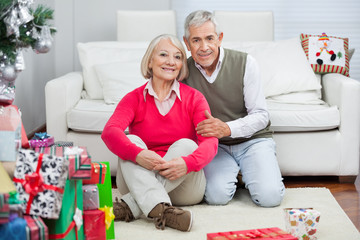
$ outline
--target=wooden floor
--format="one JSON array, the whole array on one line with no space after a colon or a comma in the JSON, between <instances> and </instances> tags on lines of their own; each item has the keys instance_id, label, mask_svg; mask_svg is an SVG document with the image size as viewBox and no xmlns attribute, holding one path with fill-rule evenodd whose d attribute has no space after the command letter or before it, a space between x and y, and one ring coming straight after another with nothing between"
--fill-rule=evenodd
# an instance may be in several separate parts
<instances>
[{"instance_id":1,"label":"wooden floor","mask_svg":"<svg viewBox=\"0 0 360 240\"><path fill-rule=\"evenodd\" d=\"M285 185L287 188L308 187L325 187L329 189L339 204L346 213L351 220L359 231L360 233L360 174L356 179L355 183L338 183L337 178L327 177L285 177L284 180Z\"/></svg>"}]
</instances>

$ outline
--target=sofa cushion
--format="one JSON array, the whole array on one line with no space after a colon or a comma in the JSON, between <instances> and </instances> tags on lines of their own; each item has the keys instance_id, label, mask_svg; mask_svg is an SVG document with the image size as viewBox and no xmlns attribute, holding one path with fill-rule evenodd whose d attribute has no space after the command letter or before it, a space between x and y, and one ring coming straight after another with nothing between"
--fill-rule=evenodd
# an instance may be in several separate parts
<instances>
[{"instance_id":1,"label":"sofa cushion","mask_svg":"<svg viewBox=\"0 0 360 240\"><path fill-rule=\"evenodd\" d=\"M84 80L84 87L90 99L104 99L103 91L102 86L95 71L95 66L98 65L119 62L137 61L139 64L139 69L142 56L144 55L148 45L148 42L113 42L109 41L107 42L98 42L78 43L77 47L78 49L79 59L82 67Z\"/></svg>"},{"instance_id":2,"label":"sofa cushion","mask_svg":"<svg viewBox=\"0 0 360 240\"><path fill-rule=\"evenodd\" d=\"M139 61L142 61L137 59L135 60L131 60L124 62L117 62L105 64L95 65L95 69L99 80L102 86L103 94L105 103L110 104L115 104L119 102L127 93L142 85L148 81L141 75Z\"/></svg>"},{"instance_id":3,"label":"sofa cushion","mask_svg":"<svg viewBox=\"0 0 360 240\"><path fill-rule=\"evenodd\" d=\"M331 107L323 102L323 104L312 105L310 104L286 104L267 100L267 101L271 122L271 129L276 132L291 132L314 131L318 131L338 128L340 121L340 117L339 112L336 106ZM81 99L74 108L67 113L67 123L69 128L75 131L101 133L106 123L116 108L116 104L106 104L104 100Z\"/></svg>"},{"instance_id":4,"label":"sofa cushion","mask_svg":"<svg viewBox=\"0 0 360 240\"><path fill-rule=\"evenodd\" d=\"M281 95L289 93L321 89L321 85L313 72L304 52L299 39L297 38L270 42L223 42L223 47L243 51L248 53L256 59L259 65L264 91L266 97Z\"/></svg>"},{"instance_id":5,"label":"sofa cushion","mask_svg":"<svg viewBox=\"0 0 360 240\"><path fill-rule=\"evenodd\" d=\"M339 73L349 77L349 57L348 42L348 38L344 38L328 36L324 33L320 35L316 35L302 34L300 36L302 45L308 59L314 71L314 72L322 74L327 73Z\"/></svg>"},{"instance_id":6,"label":"sofa cushion","mask_svg":"<svg viewBox=\"0 0 360 240\"><path fill-rule=\"evenodd\" d=\"M333 129L338 127L340 123L340 114L338 108L335 106L330 106L324 102L321 104L288 104L271 101L267 100L268 109L270 114L271 125L271 129L276 132L292 132L315 131L319 131Z\"/></svg>"},{"instance_id":7,"label":"sofa cushion","mask_svg":"<svg viewBox=\"0 0 360 240\"><path fill-rule=\"evenodd\" d=\"M103 100L81 99L76 105L75 107L70 110L67 114L67 123L69 128L75 131L88 132L92 132L101 133L106 123L114 111L117 105L111 104L106 104Z\"/></svg>"}]
</instances>

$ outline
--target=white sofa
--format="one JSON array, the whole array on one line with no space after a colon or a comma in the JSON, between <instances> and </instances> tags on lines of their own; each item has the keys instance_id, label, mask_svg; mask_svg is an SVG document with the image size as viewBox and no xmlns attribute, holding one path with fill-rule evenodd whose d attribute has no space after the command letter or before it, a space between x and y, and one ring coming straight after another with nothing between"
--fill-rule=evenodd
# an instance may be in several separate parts
<instances>
[{"instance_id":1,"label":"white sofa","mask_svg":"<svg viewBox=\"0 0 360 240\"><path fill-rule=\"evenodd\" d=\"M252 41L227 41L225 32L223 46L248 52L258 60L261 72L264 90L267 101L274 134L274 139L277 145L277 156L281 171L284 176L338 176L340 181L345 182L354 181L359 172L360 130L360 82L339 74L315 75L312 70L301 47L300 40L296 38L273 42L268 40L268 35L264 36L264 42ZM83 72L72 72L48 82L45 87L47 132L54 136L56 140L73 141L76 145L87 146L93 161L109 161L112 175L116 175L117 157L108 150L100 137L103 128L122 96L135 87L146 82L140 75L140 64L141 58L145 52L148 42L91 42L78 44L79 56ZM258 29L260 24L255 24Z\"/></svg>"}]
</instances>

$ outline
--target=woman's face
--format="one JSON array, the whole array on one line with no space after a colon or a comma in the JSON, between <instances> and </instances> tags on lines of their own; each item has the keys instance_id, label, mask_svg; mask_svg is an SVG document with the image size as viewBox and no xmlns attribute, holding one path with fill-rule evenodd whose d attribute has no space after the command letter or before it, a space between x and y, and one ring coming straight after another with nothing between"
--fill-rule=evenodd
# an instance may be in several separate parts
<instances>
[{"instance_id":1,"label":"woman's face","mask_svg":"<svg viewBox=\"0 0 360 240\"><path fill-rule=\"evenodd\" d=\"M171 81L177 78L179 74L183 64L183 57L180 50L174 45L172 43L169 39L162 39L155 48L151 59L149 64L149 68L152 69L153 76L153 80Z\"/></svg>"}]
</instances>

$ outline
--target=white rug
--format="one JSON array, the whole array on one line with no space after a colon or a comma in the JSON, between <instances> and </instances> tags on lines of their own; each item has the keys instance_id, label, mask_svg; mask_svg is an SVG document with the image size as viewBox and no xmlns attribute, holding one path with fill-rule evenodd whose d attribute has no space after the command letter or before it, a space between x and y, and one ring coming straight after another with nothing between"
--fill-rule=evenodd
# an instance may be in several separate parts
<instances>
[{"instance_id":1,"label":"white rug","mask_svg":"<svg viewBox=\"0 0 360 240\"><path fill-rule=\"evenodd\" d=\"M283 212L283 208L313 208L321 213L317 236L319 240L345 239L348 240L360 240L360 234L327 188L291 188L286 190L285 198L280 206L273 208L262 208L255 205L251 200L247 190L238 190L234 199L227 206L210 206L206 204L202 204L183 208L193 211L194 216L194 220L192 228L190 232L182 232L167 227L163 231L157 230L151 220L146 219L145 217L129 223L121 222L115 222L115 233L116 239L125 240L206 240L206 233L234 231L261 228L277 227L285 230L285 222ZM113 194L113 198L120 195L118 191L114 189Z\"/></svg>"}]
</instances>

